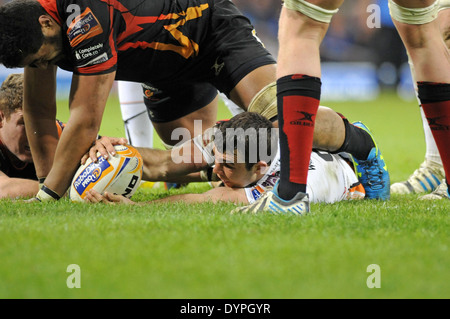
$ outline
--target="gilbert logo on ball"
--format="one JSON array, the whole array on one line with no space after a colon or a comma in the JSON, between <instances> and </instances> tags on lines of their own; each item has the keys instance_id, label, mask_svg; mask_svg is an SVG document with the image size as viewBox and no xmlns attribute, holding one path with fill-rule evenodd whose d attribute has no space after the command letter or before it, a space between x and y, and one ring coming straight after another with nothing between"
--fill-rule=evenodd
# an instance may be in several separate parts
<instances>
[{"instance_id":1,"label":"gilbert logo on ball","mask_svg":"<svg viewBox=\"0 0 450 319\"><path fill-rule=\"evenodd\" d=\"M95 164L89 158L84 165L81 165L75 174L70 187L69 196L72 201L83 201L87 191L93 189L102 194L106 191L116 194L122 195L129 198L133 195L140 184L143 168L143 161L141 156L135 148L129 145L115 145L116 155L105 159L100 156Z\"/></svg>"}]
</instances>

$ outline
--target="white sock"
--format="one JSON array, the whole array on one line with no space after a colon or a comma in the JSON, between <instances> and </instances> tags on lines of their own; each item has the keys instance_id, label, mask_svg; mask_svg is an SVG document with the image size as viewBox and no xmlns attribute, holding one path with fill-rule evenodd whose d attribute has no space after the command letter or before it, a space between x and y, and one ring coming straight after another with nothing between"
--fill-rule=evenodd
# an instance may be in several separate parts
<instances>
[{"instance_id":1,"label":"white sock","mask_svg":"<svg viewBox=\"0 0 450 319\"><path fill-rule=\"evenodd\" d=\"M421 106L420 107L420 112L424 131L426 147L425 159L442 165L442 161L436 144L424 112ZM417 83L415 79L414 67L411 60L408 54L408 61L410 68L415 91L417 100L420 105L421 103L419 97L418 99L418 94Z\"/></svg>"},{"instance_id":2,"label":"white sock","mask_svg":"<svg viewBox=\"0 0 450 319\"><path fill-rule=\"evenodd\" d=\"M140 83L130 82L118 81L118 92L123 121L125 129L126 137L131 145L139 147L146 147L153 148L153 126L149 118L146 107L143 100L143 91Z\"/></svg>"},{"instance_id":3,"label":"white sock","mask_svg":"<svg viewBox=\"0 0 450 319\"><path fill-rule=\"evenodd\" d=\"M425 158L429 161L430 161L441 164L442 166L442 161L436 144L424 112L422 108L423 107L420 107L420 111L422 119L423 126L425 138L426 147L426 151Z\"/></svg>"}]
</instances>

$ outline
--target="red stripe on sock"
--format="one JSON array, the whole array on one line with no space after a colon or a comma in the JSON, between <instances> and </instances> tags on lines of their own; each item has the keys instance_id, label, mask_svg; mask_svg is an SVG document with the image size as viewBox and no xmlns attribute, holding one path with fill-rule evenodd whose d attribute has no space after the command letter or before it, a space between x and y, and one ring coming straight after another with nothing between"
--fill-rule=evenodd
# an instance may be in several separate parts
<instances>
[{"instance_id":1,"label":"red stripe on sock","mask_svg":"<svg viewBox=\"0 0 450 319\"><path fill-rule=\"evenodd\" d=\"M450 176L450 101L441 101L443 102L438 102L422 104L422 107L427 119L432 133L439 151L447 178Z\"/></svg>"},{"instance_id":2,"label":"red stripe on sock","mask_svg":"<svg viewBox=\"0 0 450 319\"><path fill-rule=\"evenodd\" d=\"M290 182L301 184L306 184L310 159L312 148L315 119L319 105L319 100L310 97L300 96L287 96L283 98L283 130L286 135L290 154L289 162L290 176Z\"/></svg>"}]
</instances>

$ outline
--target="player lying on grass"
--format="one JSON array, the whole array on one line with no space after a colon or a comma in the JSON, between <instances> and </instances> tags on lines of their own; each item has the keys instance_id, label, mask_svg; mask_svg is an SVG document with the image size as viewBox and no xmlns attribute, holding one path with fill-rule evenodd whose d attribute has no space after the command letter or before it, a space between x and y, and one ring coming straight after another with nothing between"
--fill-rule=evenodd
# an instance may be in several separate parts
<instances>
[{"instance_id":1,"label":"player lying on grass","mask_svg":"<svg viewBox=\"0 0 450 319\"><path fill-rule=\"evenodd\" d=\"M273 128L272 123L260 115L252 112L246 112L237 115L228 121L219 122L215 127L210 153L201 155L201 163L196 163L195 154L199 152L199 139L194 139L194 143L188 142L170 151L147 149L139 149L144 161L144 174L143 179L155 181L168 180L176 180L180 177L188 175L187 179L191 181L199 181L199 176L191 174L209 168L219 177L223 185L201 194L180 194L153 201L150 203L181 201L189 203L212 201L210 202L226 201L242 204L254 203L265 191L272 189L279 179L279 155L277 130ZM356 175L349 155L344 153L336 154L315 150L311 156L309 168L308 194L313 202L333 203L344 200L357 199L364 199L365 191ZM121 196L107 193L103 196L93 190L86 195L86 201L94 203L101 202L135 204L134 202ZM107 156L108 150L112 151L112 143L125 143L124 139L113 139L102 137L91 150L89 155L94 161L97 157L97 151L102 156ZM83 162L87 159L88 155L84 155Z\"/></svg>"},{"instance_id":2,"label":"player lying on grass","mask_svg":"<svg viewBox=\"0 0 450 319\"><path fill-rule=\"evenodd\" d=\"M97 137L106 103L114 80L132 81L144 83L145 102L156 131L164 142L173 145L171 134L174 129L184 127L192 130L196 119L201 119L204 129L214 126L217 109L217 90L224 93L243 110L258 112L270 119L277 119L276 74L276 61L259 41L249 20L240 13L230 0L165 0L143 1L117 0L113 2L90 0L14 0L0 7L0 62L8 67L25 67L24 113L29 133L28 137L38 177L45 180L36 197L41 201L57 200L65 193L78 166L78 159L86 152ZM329 151L337 151L347 137L343 123L338 116L322 119L318 110L317 114L295 112L295 122L314 127L314 138L318 145L325 145ZM389 176L378 151L357 155L343 148L358 160L358 171L367 171L370 178L362 180L369 198L389 199ZM70 116L66 128L60 139L51 124L56 117L56 66L74 73L69 100ZM357 144L351 143L359 154ZM381 173L385 178L379 179Z\"/></svg>"},{"instance_id":3,"label":"player lying on grass","mask_svg":"<svg viewBox=\"0 0 450 319\"><path fill-rule=\"evenodd\" d=\"M144 100L154 127L161 139L167 144L173 145L178 142L170 139L172 130L178 127L193 128L194 119L201 119L205 128L215 125L219 89L244 110L251 109L250 102L258 93L275 80L275 60L259 40L248 18L243 16L230 0L164 0L142 1L123 0L109 1L85 0L14 0L0 7L0 62L8 67L25 67L25 91L24 108L26 124L34 133L28 136L32 151L38 177L45 178L45 188L41 188L37 197L41 200L57 200L65 193L78 165L78 159L87 151L97 136L105 107L114 80L120 80L144 83L139 99ZM72 85L69 99L70 117L61 139L57 139L56 132L48 125L56 114L56 71L57 67L73 72Z\"/></svg>"},{"instance_id":4,"label":"player lying on grass","mask_svg":"<svg viewBox=\"0 0 450 319\"><path fill-rule=\"evenodd\" d=\"M39 188L30 148L26 134L23 116L22 106L23 98L23 74L11 74L5 79L0 88L0 198L6 198L29 197L35 195ZM62 123L57 122L60 133L62 129Z\"/></svg>"}]
</instances>

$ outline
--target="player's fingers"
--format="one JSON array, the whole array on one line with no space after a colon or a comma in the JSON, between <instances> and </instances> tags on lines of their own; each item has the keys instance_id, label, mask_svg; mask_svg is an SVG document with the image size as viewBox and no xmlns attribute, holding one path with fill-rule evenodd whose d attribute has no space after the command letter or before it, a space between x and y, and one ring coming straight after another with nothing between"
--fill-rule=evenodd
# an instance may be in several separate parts
<instances>
[{"instance_id":1,"label":"player's fingers","mask_svg":"<svg viewBox=\"0 0 450 319\"><path fill-rule=\"evenodd\" d=\"M94 143L93 147L92 145L89 151L89 156L93 162L97 162L97 160L99 156L105 158L106 160L109 156L107 147L108 145L108 143L105 144L102 140L96 140Z\"/></svg>"},{"instance_id":2,"label":"player's fingers","mask_svg":"<svg viewBox=\"0 0 450 319\"><path fill-rule=\"evenodd\" d=\"M106 198L96 191L92 189L86 193L85 200L92 203L102 203L111 204L111 202L106 199Z\"/></svg>"},{"instance_id":3,"label":"player's fingers","mask_svg":"<svg viewBox=\"0 0 450 319\"><path fill-rule=\"evenodd\" d=\"M120 203L130 204L134 204L135 203L125 197L121 195L112 194L108 192L104 192L104 197L111 202Z\"/></svg>"},{"instance_id":4,"label":"player's fingers","mask_svg":"<svg viewBox=\"0 0 450 319\"><path fill-rule=\"evenodd\" d=\"M111 138L111 143L114 145L124 145L128 144L128 140L125 138L122 137L118 138Z\"/></svg>"},{"instance_id":5,"label":"player's fingers","mask_svg":"<svg viewBox=\"0 0 450 319\"><path fill-rule=\"evenodd\" d=\"M95 145L91 147L88 153L89 155L88 154L89 158L93 161L92 162L96 163L98 159L97 154L97 149L96 145Z\"/></svg>"},{"instance_id":6,"label":"player's fingers","mask_svg":"<svg viewBox=\"0 0 450 319\"><path fill-rule=\"evenodd\" d=\"M82 164L80 165L84 165L89 157L89 153L86 153L81 159L80 163Z\"/></svg>"},{"instance_id":7,"label":"player's fingers","mask_svg":"<svg viewBox=\"0 0 450 319\"><path fill-rule=\"evenodd\" d=\"M104 192L104 196L110 201L115 202L121 202L122 200L121 196L114 194L112 194L108 192Z\"/></svg>"},{"instance_id":8,"label":"player's fingers","mask_svg":"<svg viewBox=\"0 0 450 319\"><path fill-rule=\"evenodd\" d=\"M116 152L114 146L115 145L124 145L128 143L128 142L125 138L105 137L105 136L97 140L96 144L98 144L102 146L105 150L105 151L114 156L115 156ZM103 149L99 149L100 154L106 158L108 154L104 153Z\"/></svg>"},{"instance_id":9,"label":"player's fingers","mask_svg":"<svg viewBox=\"0 0 450 319\"><path fill-rule=\"evenodd\" d=\"M88 191L85 195L84 200L85 202L92 203L98 203L98 201L96 197L92 195L90 191Z\"/></svg>"}]
</instances>

